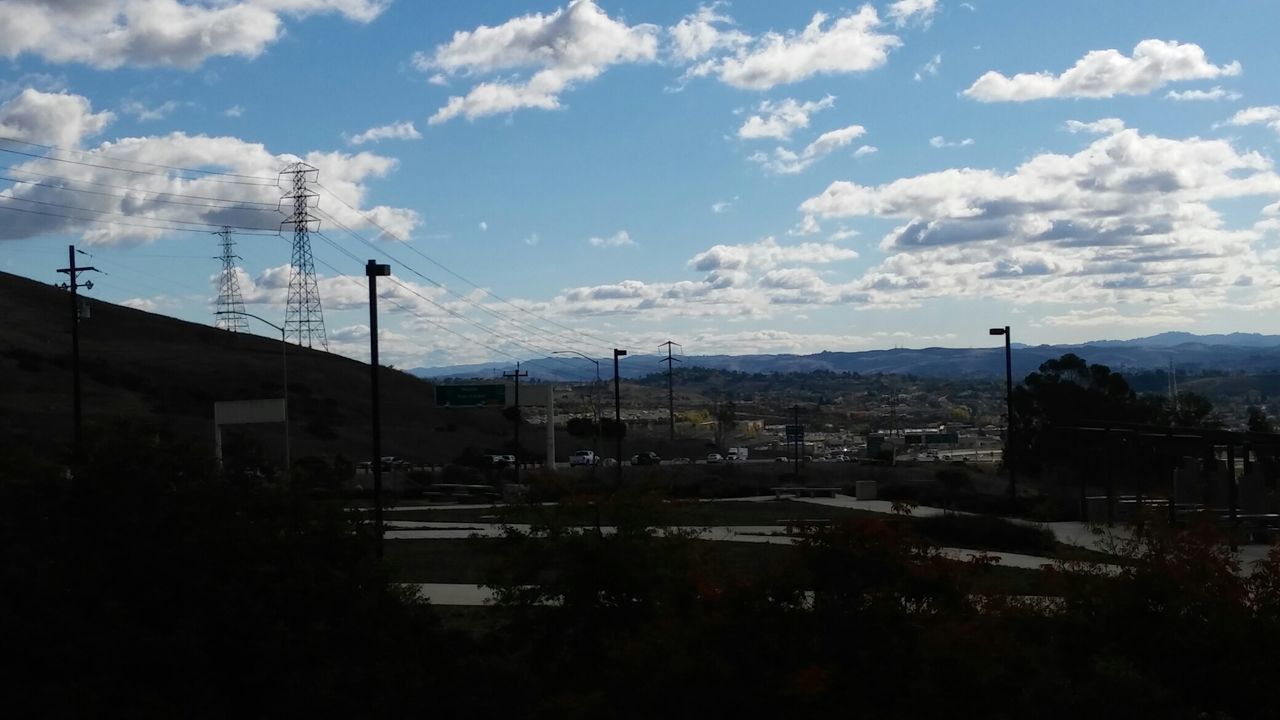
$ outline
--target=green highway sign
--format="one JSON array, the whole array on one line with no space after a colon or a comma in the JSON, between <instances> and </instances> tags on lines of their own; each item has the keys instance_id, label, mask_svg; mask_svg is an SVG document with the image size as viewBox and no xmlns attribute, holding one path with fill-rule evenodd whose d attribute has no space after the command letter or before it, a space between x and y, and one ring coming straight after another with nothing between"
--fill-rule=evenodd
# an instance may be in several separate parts
<instances>
[{"instance_id":1,"label":"green highway sign","mask_svg":"<svg viewBox=\"0 0 1280 720\"><path fill-rule=\"evenodd\" d=\"M435 402L437 407L506 407L506 385L500 384L439 385L435 386Z\"/></svg>"}]
</instances>

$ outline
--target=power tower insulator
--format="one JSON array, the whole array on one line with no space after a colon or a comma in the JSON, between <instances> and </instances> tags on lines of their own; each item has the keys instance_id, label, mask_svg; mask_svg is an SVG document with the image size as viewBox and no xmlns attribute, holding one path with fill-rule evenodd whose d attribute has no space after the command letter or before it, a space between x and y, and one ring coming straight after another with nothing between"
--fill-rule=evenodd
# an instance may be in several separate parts
<instances>
[{"instance_id":1,"label":"power tower insulator","mask_svg":"<svg viewBox=\"0 0 1280 720\"><path fill-rule=\"evenodd\" d=\"M222 268L220 278L219 293L216 304L215 327L232 332L248 332L247 318L243 315L245 308L239 282L236 260L241 258L234 253L234 242L231 229L224 226L222 230L216 234L220 239Z\"/></svg>"},{"instance_id":2,"label":"power tower insulator","mask_svg":"<svg viewBox=\"0 0 1280 720\"><path fill-rule=\"evenodd\" d=\"M284 330L285 339L292 339L299 345L328 349L327 339L309 235L319 230L319 220L309 211L318 204L318 194L310 190L309 185L318 179L318 169L303 162L295 162L286 167L280 174L282 187L287 190L282 199L282 210L285 201L289 201L291 214L282 224L293 227L293 246Z\"/></svg>"}]
</instances>

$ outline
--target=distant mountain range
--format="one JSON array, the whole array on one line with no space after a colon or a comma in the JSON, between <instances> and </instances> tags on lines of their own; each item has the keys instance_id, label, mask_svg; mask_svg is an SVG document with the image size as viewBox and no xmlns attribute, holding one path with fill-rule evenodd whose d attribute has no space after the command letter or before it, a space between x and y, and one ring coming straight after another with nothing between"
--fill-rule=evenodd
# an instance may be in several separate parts
<instances>
[{"instance_id":1,"label":"distant mountain range","mask_svg":"<svg viewBox=\"0 0 1280 720\"><path fill-rule=\"evenodd\" d=\"M1249 333L1198 335L1182 332L1170 332L1131 340L1100 340L1082 344L1028 346L1015 344L1013 354L1014 377L1022 377L1047 360L1072 352L1092 363L1102 363L1118 371L1166 368L1172 359L1178 369L1193 372L1204 370L1255 372L1280 371L1280 336ZM824 352L806 355L780 354L683 356L681 367L698 367L756 373L785 373L821 370L862 373L907 374L930 377L1001 377L1004 372L1004 352L1000 347L962 349L933 347L920 349L898 349L855 352ZM534 380L586 381L595 378L596 364L581 358L554 357L532 359L521 364ZM419 377L439 379L499 378L510 366L487 363L409 370ZM636 355L620 360L620 374L629 379L662 371L658 355ZM611 358L600 359L600 371L605 380L612 377Z\"/></svg>"}]
</instances>

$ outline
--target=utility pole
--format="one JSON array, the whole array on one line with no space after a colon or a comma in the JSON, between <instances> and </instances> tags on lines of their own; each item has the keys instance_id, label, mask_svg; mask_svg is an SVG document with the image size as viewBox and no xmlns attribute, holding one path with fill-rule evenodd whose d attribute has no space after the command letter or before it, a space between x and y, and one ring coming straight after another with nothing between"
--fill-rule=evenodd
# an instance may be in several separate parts
<instances>
[{"instance_id":1,"label":"utility pole","mask_svg":"<svg viewBox=\"0 0 1280 720\"><path fill-rule=\"evenodd\" d=\"M668 365L667 377L668 377L669 413L669 426L670 440L675 440L674 417L673 368L673 362L681 362L681 359L672 357L672 347L681 345L670 340L660 346L665 346L668 351L668 358L659 362L666 362Z\"/></svg>"},{"instance_id":2,"label":"utility pole","mask_svg":"<svg viewBox=\"0 0 1280 720\"><path fill-rule=\"evenodd\" d=\"M521 448L520 441L520 428L522 420L519 392L521 377L527 377L529 373L520 371L520 362L517 362L515 373L503 373L503 378L513 378L515 385L514 389L515 423L514 435L515 439L515 481L518 485L520 481Z\"/></svg>"},{"instance_id":3,"label":"utility pole","mask_svg":"<svg viewBox=\"0 0 1280 720\"><path fill-rule=\"evenodd\" d=\"M627 355L627 351L615 348L613 352L615 408L615 425L616 455L615 476L616 482L620 485L622 474L622 467L623 427L621 422L620 403L619 358Z\"/></svg>"},{"instance_id":4,"label":"utility pole","mask_svg":"<svg viewBox=\"0 0 1280 720\"><path fill-rule=\"evenodd\" d=\"M78 330L81 313L77 289L81 287L91 290L93 286L92 281L88 281L82 285L78 282L79 272L100 272L94 267L76 267L76 257L77 251L74 245L68 245L68 267L56 271L68 275L68 282L61 284L62 288L70 290L70 301L72 333L73 404L73 452L78 457L81 450L81 429L82 425L81 388L79 362L79 334Z\"/></svg>"},{"instance_id":5,"label":"utility pole","mask_svg":"<svg viewBox=\"0 0 1280 720\"><path fill-rule=\"evenodd\" d=\"M216 302L215 317L215 326L230 332L248 332L248 323L244 316L245 308L240 288L235 260L242 258L235 254L231 228L224 225L221 231L215 234L221 238L221 254L222 270L220 276L220 291Z\"/></svg>"},{"instance_id":6,"label":"utility pole","mask_svg":"<svg viewBox=\"0 0 1280 720\"><path fill-rule=\"evenodd\" d=\"M376 278L390 275L390 266L386 264L378 264L374 259L369 259L366 266L366 273L369 290L369 298L371 358L371 388L372 442L374 477L375 529L377 539L377 555L380 559L383 555L384 536L382 514L382 468L379 380L378 329Z\"/></svg>"}]
</instances>

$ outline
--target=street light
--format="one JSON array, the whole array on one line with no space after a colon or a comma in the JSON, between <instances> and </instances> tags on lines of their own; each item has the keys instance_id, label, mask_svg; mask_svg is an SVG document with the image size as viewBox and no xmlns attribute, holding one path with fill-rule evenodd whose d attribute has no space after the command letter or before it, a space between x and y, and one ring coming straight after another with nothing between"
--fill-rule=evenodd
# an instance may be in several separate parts
<instances>
[{"instance_id":1,"label":"street light","mask_svg":"<svg viewBox=\"0 0 1280 720\"><path fill-rule=\"evenodd\" d=\"M380 264L370 258L366 265L366 275L368 279L371 353L370 367L371 387L372 442L374 477L375 531L377 538L376 550L378 559L383 557L384 536L382 514L382 473L379 372L377 297L376 282L378 277L390 276L391 272L389 264Z\"/></svg>"},{"instance_id":2,"label":"street light","mask_svg":"<svg viewBox=\"0 0 1280 720\"><path fill-rule=\"evenodd\" d=\"M286 481L291 480L290 432L288 402L289 393L288 384L287 357L287 342L284 328L270 321L256 315L241 311L216 311L214 315L234 315L243 316L255 319L281 332L283 379L284 427L285 442L284 446L285 458L285 471Z\"/></svg>"},{"instance_id":3,"label":"street light","mask_svg":"<svg viewBox=\"0 0 1280 720\"><path fill-rule=\"evenodd\" d=\"M613 352L615 404L615 422L616 456L615 475L617 482L621 483L622 469L622 432L623 428L621 423L620 406L619 358L627 355L627 351L615 348Z\"/></svg>"},{"instance_id":4,"label":"street light","mask_svg":"<svg viewBox=\"0 0 1280 720\"><path fill-rule=\"evenodd\" d=\"M1013 433L1014 424L1012 391L1013 393L1010 329L1008 325L1001 328L991 328L988 334L992 336L1003 336L1005 343L1006 387L1006 406L1005 466L1009 476L1009 494L1016 504L1016 483L1012 457L1014 452Z\"/></svg>"},{"instance_id":5,"label":"street light","mask_svg":"<svg viewBox=\"0 0 1280 720\"><path fill-rule=\"evenodd\" d=\"M600 366L599 360L591 357L579 351L567 350L562 351L553 351L553 354L572 354L577 355L595 364L596 372L594 409L595 421L594 444L594 452L598 462L600 450L599 445L601 430L601 415L600 411L601 403L601 389Z\"/></svg>"}]
</instances>

